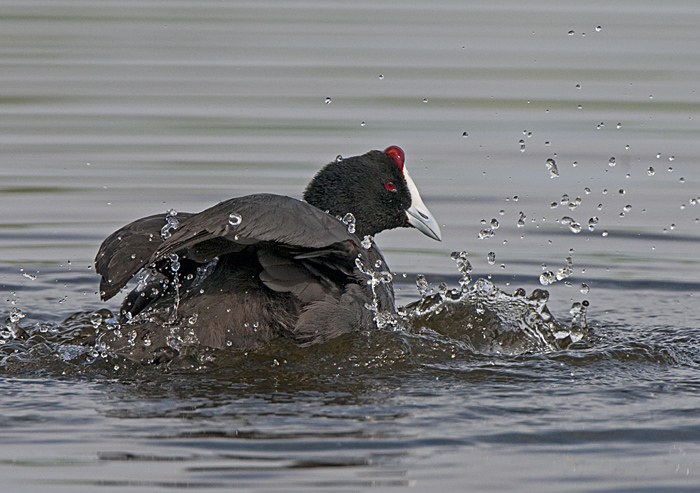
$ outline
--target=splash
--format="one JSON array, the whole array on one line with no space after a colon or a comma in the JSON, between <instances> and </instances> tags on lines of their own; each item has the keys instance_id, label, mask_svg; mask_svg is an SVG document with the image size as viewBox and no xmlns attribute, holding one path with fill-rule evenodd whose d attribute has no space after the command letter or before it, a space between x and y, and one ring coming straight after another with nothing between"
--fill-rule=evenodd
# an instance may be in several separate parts
<instances>
[{"instance_id":1,"label":"splash","mask_svg":"<svg viewBox=\"0 0 700 493\"><path fill-rule=\"evenodd\" d=\"M502 291L489 280L482 278L466 289L439 290L438 294L431 295L400 309L399 315L407 332L421 336L432 336L438 334L479 353L513 355L540 352L550 352L563 349L590 336L585 317L588 302L575 303L571 310L572 320L569 325L557 321L551 314L546 305L550 295L546 290L536 289L527 297L524 289L519 288L512 295Z\"/></svg>"},{"instance_id":2,"label":"splash","mask_svg":"<svg viewBox=\"0 0 700 493\"><path fill-rule=\"evenodd\" d=\"M396 361L414 360L419 366L427 357L435 361L481 354L515 355L552 352L572 347L576 343L592 341L593 335L586 323L587 302L573 303L570 323L557 322L548 309L549 292L537 288L528 297L522 287L509 295L487 279L472 280L472 266L465 251L451 253L459 275L458 286L452 288L442 281L434 290L424 275L416 276L420 299L394 311L390 302L393 276L384 263L375 259L369 263L359 256L355 265L365 276L373 298L365 306L372 312L377 330L353 335L350 339L340 338L314 349L314 354L347 354L347 343L359 351L354 359L380 362L382 355L364 354L380 339L381 354L402 355ZM229 349L215 350L202 346L196 336L197 315L181 320L174 316L179 308L175 305L161 306L160 311L146 310L131 318L127 312L122 323L107 309L77 313L60 323L44 323L26 324L25 314L15 306L0 328L0 372L55 371L61 374L107 371L123 373L141 366L115 356L132 350L144 355L142 362L200 368L213 363L214 354L223 361L230 361ZM176 289L179 257L168 258L175 282L145 276L138 281L145 296L156 286L160 289ZM154 330L138 335L133 328L134 320L151 324ZM190 289L196 289L200 277L206 277L208 266L190 280ZM293 353L294 343L281 341L269 346L273 348L282 345ZM567 258L567 265L553 277L565 277L572 266Z\"/></svg>"}]
</instances>

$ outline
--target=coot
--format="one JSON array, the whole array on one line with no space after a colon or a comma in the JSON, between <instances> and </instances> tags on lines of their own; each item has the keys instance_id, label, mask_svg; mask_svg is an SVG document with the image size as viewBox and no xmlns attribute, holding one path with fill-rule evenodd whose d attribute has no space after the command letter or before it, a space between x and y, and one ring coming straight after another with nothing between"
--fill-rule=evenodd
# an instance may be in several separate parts
<instances>
[{"instance_id":1,"label":"coot","mask_svg":"<svg viewBox=\"0 0 700 493\"><path fill-rule=\"evenodd\" d=\"M101 275L100 290L103 301L112 298L138 273L138 284L124 299L118 316L119 328L102 334L98 342L130 360L148 362L167 360L186 344L194 343L214 348L255 349L279 336L288 337L303 346L324 342L347 332L375 328L374 311L395 311L393 289L384 258L372 239L380 231L400 227L414 227L428 236L440 240L440 227L423 202L404 164L404 152L395 145L382 151L372 150L363 155L332 161L317 173L304 192L303 201L279 195L259 194L229 199L197 214L171 211L139 219L114 232L102 244L95 259L96 271Z\"/></svg>"}]
</instances>

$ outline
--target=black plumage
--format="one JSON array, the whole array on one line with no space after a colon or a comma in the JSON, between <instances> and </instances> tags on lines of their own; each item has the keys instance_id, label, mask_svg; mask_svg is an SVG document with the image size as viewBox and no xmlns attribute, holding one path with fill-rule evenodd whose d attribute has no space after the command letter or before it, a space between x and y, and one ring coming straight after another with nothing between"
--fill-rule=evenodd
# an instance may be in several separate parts
<instances>
[{"instance_id":1,"label":"black plumage","mask_svg":"<svg viewBox=\"0 0 700 493\"><path fill-rule=\"evenodd\" d=\"M121 356L140 361L156 361L191 342L215 348L254 349L279 336L290 337L301 345L321 343L345 333L374 328L374 310L394 312L394 298L391 283L379 280L377 273L388 270L383 257L370 236L389 228L414 226L433 238L439 239L439 228L423 203L403 163L403 152L396 146L373 152L327 164L314 178L304 193L304 201L271 194L258 194L229 199L197 214L169 212L136 220L110 235L102 244L96 258L96 270L101 276L100 291L104 301L111 298L139 273L138 285L126 296L119 313L120 328L103 334L99 342ZM350 212L355 224L339 221Z\"/></svg>"}]
</instances>

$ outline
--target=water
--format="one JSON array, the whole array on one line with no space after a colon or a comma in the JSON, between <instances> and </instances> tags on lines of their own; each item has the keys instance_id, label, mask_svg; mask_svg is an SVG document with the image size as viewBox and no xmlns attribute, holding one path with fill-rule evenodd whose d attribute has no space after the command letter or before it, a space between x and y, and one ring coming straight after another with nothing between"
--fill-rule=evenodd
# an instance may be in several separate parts
<instances>
[{"instance_id":1,"label":"water","mask_svg":"<svg viewBox=\"0 0 700 493\"><path fill-rule=\"evenodd\" d=\"M124 491L158 489L361 490L695 491L700 484L700 422L697 282L700 205L698 56L700 15L695 2L537 3L358 3L82 2L3 2L0 51L0 281L2 314L34 334L31 345L11 339L3 346L0 387L0 472L12 491ZM436 320L428 315L404 332L378 331L302 351L282 341L248 355L194 353L165 369L142 368L100 357L92 364L77 342L88 335L96 309L117 310L119 299L100 303L92 260L101 241L116 228L138 217L170 210L198 211L229 197L263 191L299 196L311 176L327 161L400 144L425 203L441 223L442 244L409 230L383 232L376 238L391 268L401 306L422 299L414 279L423 273L427 300L467 282L449 254L464 251L471 266L469 287L484 277L505 292L549 290L547 306L557 322L572 326L572 304L589 301L586 318L594 333L565 347L516 352L474 344L476 334L459 324L475 314L446 311Z\"/></svg>"}]
</instances>

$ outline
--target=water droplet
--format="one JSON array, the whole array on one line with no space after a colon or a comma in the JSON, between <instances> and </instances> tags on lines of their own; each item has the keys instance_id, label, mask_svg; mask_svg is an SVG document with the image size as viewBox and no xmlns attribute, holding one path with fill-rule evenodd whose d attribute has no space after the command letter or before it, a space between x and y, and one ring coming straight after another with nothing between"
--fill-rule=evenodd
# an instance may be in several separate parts
<instances>
[{"instance_id":1,"label":"water droplet","mask_svg":"<svg viewBox=\"0 0 700 493\"><path fill-rule=\"evenodd\" d=\"M647 171L648 176L653 176L655 173L655 169L653 167L649 167Z\"/></svg>"},{"instance_id":2,"label":"water droplet","mask_svg":"<svg viewBox=\"0 0 700 493\"><path fill-rule=\"evenodd\" d=\"M500 226L498 219L492 218L490 223L492 228L493 229L495 230L499 228Z\"/></svg>"},{"instance_id":3,"label":"water droplet","mask_svg":"<svg viewBox=\"0 0 700 493\"><path fill-rule=\"evenodd\" d=\"M595 228L595 227L599 222L599 218L596 216L592 217L591 217L588 222L588 227L589 231L593 231Z\"/></svg>"},{"instance_id":4,"label":"water droplet","mask_svg":"<svg viewBox=\"0 0 700 493\"><path fill-rule=\"evenodd\" d=\"M590 188L585 186L584 191L587 195L592 193Z\"/></svg>"},{"instance_id":5,"label":"water droplet","mask_svg":"<svg viewBox=\"0 0 700 493\"><path fill-rule=\"evenodd\" d=\"M361 127L364 127L366 124L363 120L360 124Z\"/></svg>"},{"instance_id":6,"label":"water droplet","mask_svg":"<svg viewBox=\"0 0 700 493\"><path fill-rule=\"evenodd\" d=\"M348 232L351 234L355 233L356 228L355 223L355 218L353 214L351 213L347 213L342 219L343 224L347 225Z\"/></svg>"},{"instance_id":7,"label":"water droplet","mask_svg":"<svg viewBox=\"0 0 700 493\"><path fill-rule=\"evenodd\" d=\"M573 264L572 257L566 257L566 263L565 267L561 268L557 271L556 278L559 281L563 280L569 277L573 272Z\"/></svg>"},{"instance_id":8,"label":"water droplet","mask_svg":"<svg viewBox=\"0 0 700 493\"><path fill-rule=\"evenodd\" d=\"M466 251L459 252L452 252L451 255L452 260L456 262L458 270L462 276L459 282L464 292L467 288L467 286L471 281L471 277L470 273L472 269L472 267L467 257L468 255Z\"/></svg>"},{"instance_id":9,"label":"water droplet","mask_svg":"<svg viewBox=\"0 0 700 493\"><path fill-rule=\"evenodd\" d=\"M615 157L611 157L608 163L610 167L612 167L616 166L616 159Z\"/></svg>"},{"instance_id":10,"label":"water droplet","mask_svg":"<svg viewBox=\"0 0 700 493\"><path fill-rule=\"evenodd\" d=\"M371 248L373 240L372 236L368 235L365 235L363 241L362 239L361 246L366 249L367 249Z\"/></svg>"},{"instance_id":11,"label":"water droplet","mask_svg":"<svg viewBox=\"0 0 700 493\"><path fill-rule=\"evenodd\" d=\"M161 232L161 237L164 239L169 239L172 235L169 230L176 230L179 225L179 220L176 218L177 214L177 210L171 209L167 211L165 218L166 224L162 227Z\"/></svg>"},{"instance_id":12,"label":"water droplet","mask_svg":"<svg viewBox=\"0 0 700 493\"><path fill-rule=\"evenodd\" d=\"M520 151L523 152L524 152L526 148L525 142L522 138L520 141L519 139Z\"/></svg>"},{"instance_id":13,"label":"water droplet","mask_svg":"<svg viewBox=\"0 0 700 493\"><path fill-rule=\"evenodd\" d=\"M602 29L603 28L599 25L597 26L596 26L595 30L596 32L600 32Z\"/></svg>"},{"instance_id":14,"label":"water droplet","mask_svg":"<svg viewBox=\"0 0 700 493\"><path fill-rule=\"evenodd\" d=\"M685 181L684 177L681 177L679 180L680 183L685 183Z\"/></svg>"},{"instance_id":15,"label":"water droplet","mask_svg":"<svg viewBox=\"0 0 700 493\"><path fill-rule=\"evenodd\" d=\"M569 30L571 31L568 31L567 35L571 36L575 35L575 31L573 30Z\"/></svg>"},{"instance_id":16,"label":"water droplet","mask_svg":"<svg viewBox=\"0 0 700 493\"><path fill-rule=\"evenodd\" d=\"M577 222L572 218L568 216L564 216L560 221L564 225L568 226L572 233L576 234L580 233L582 229L581 224Z\"/></svg>"},{"instance_id":17,"label":"water droplet","mask_svg":"<svg viewBox=\"0 0 700 493\"><path fill-rule=\"evenodd\" d=\"M575 87L577 89L581 89L581 85L580 84L576 84Z\"/></svg>"},{"instance_id":18,"label":"water droplet","mask_svg":"<svg viewBox=\"0 0 700 493\"><path fill-rule=\"evenodd\" d=\"M379 77L380 80L383 80L384 79L384 75L380 74Z\"/></svg>"},{"instance_id":19,"label":"water droplet","mask_svg":"<svg viewBox=\"0 0 700 493\"><path fill-rule=\"evenodd\" d=\"M496 260L496 256L495 252L489 252L487 255L487 260L490 265L492 265L494 264Z\"/></svg>"},{"instance_id":20,"label":"water droplet","mask_svg":"<svg viewBox=\"0 0 700 493\"><path fill-rule=\"evenodd\" d=\"M553 202L550 204L550 208L553 209L557 208L559 204L557 202Z\"/></svg>"},{"instance_id":21,"label":"water droplet","mask_svg":"<svg viewBox=\"0 0 700 493\"><path fill-rule=\"evenodd\" d=\"M517 222L517 227L520 228L524 227L525 223L526 215L521 211L520 210L519 217L519 218Z\"/></svg>"},{"instance_id":22,"label":"water droplet","mask_svg":"<svg viewBox=\"0 0 700 493\"><path fill-rule=\"evenodd\" d=\"M603 237L607 237L609 234L607 230L604 230L601 235Z\"/></svg>"},{"instance_id":23,"label":"water droplet","mask_svg":"<svg viewBox=\"0 0 700 493\"><path fill-rule=\"evenodd\" d=\"M464 131L466 132L463 132L462 136L463 138L467 138L468 136L468 132Z\"/></svg>"},{"instance_id":24,"label":"water droplet","mask_svg":"<svg viewBox=\"0 0 700 493\"><path fill-rule=\"evenodd\" d=\"M589 293L590 289L590 288L587 284L583 283L580 286L580 291L582 294L586 294Z\"/></svg>"},{"instance_id":25,"label":"water droplet","mask_svg":"<svg viewBox=\"0 0 700 493\"><path fill-rule=\"evenodd\" d=\"M340 154L336 156L335 162L341 162L343 159L342 154L341 156Z\"/></svg>"},{"instance_id":26,"label":"water droplet","mask_svg":"<svg viewBox=\"0 0 700 493\"><path fill-rule=\"evenodd\" d=\"M496 233L492 230L494 229L487 228L481 230L478 235L478 239L487 239L493 237Z\"/></svg>"},{"instance_id":27,"label":"water droplet","mask_svg":"<svg viewBox=\"0 0 700 493\"><path fill-rule=\"evenodd\" d=\"M669 161L673 161L675 160L675 156L669 156L668 159Z\"/></svg>"},{"instance_id":28,"label":"water droplet","mask_svg":"<svg viewBox=\"0 0 700 493\"><path fill-rule=\"evenodd\" d=\"M618 122L616 126L617 129L620 129L622 126L622 124Z\"/></svg>"},{"instance_id":29,"label":"water droplet","mask_svg":"<svg viewBox=\"0 0 700 493\"><path fill-rule=\"evenodd\" d=\"M423 103L428 103L428 99L426 97L424 100L423 98Z\"/></svg>"},{"instance_id":30,"label":"water droplet","mask_svg":"<svg viewBox=\"0 0 700 493\"><path fill-rule=\"evenodd\" d=\"M553 158L548 158L546 161L546 165L550 173L550 178L555 178L559 176L559 173L555 162Z\"/></svg>"},{"instance_id":31,"label":"water droplet","mask_svg":"<svg viewBox=\"0 0 700 493\"><path fill-rule=\"evenodd\" d=\"M326 97L325 100L325 104L330 104L332 103L332 99L330 97Z\"/></svg>"},{"instance_id":32,"label":"water droplet","mask_svg":"<svg viewBox=\"0 0 700 493\"><path fill-rule=\"evenodd\" d=\"M429 285L425 276L419 273L416 277L416 285L421 296L425 296L427 294L429 287Z\"/></svg>"},{"instance_id":33,"label":"water droplet","mask_svg":"<svg viewBox=\"0 0 700 493\"><path fill-rule=\"evenodd\" d=\"M623 195L627 192L623 189L619 189L618 192L621 195Z\"/></svg>"},{"instance_id":34,"label":"water droplet","mask_svg":"<svg viewBox=\"0 0 700 493\"><path fill-rule=\"evenodd\" d=\"M376 260L374 266L378 269L382 267L382 263L383 263L381 259L377 259L379 260Z\"/></svg>"},{"instance_id":35,"label":"water droplet","mask_svg":"<svg viewBox=\"0 0 700 493\"><path fill-rule=\"evenodd\" d=\"M539 278L539 282L543 285L548 285L552 284L556 281L556 277L553 272L549 271L545 271L547 272L542 273Z\"/></svg>"}]
</instances>

